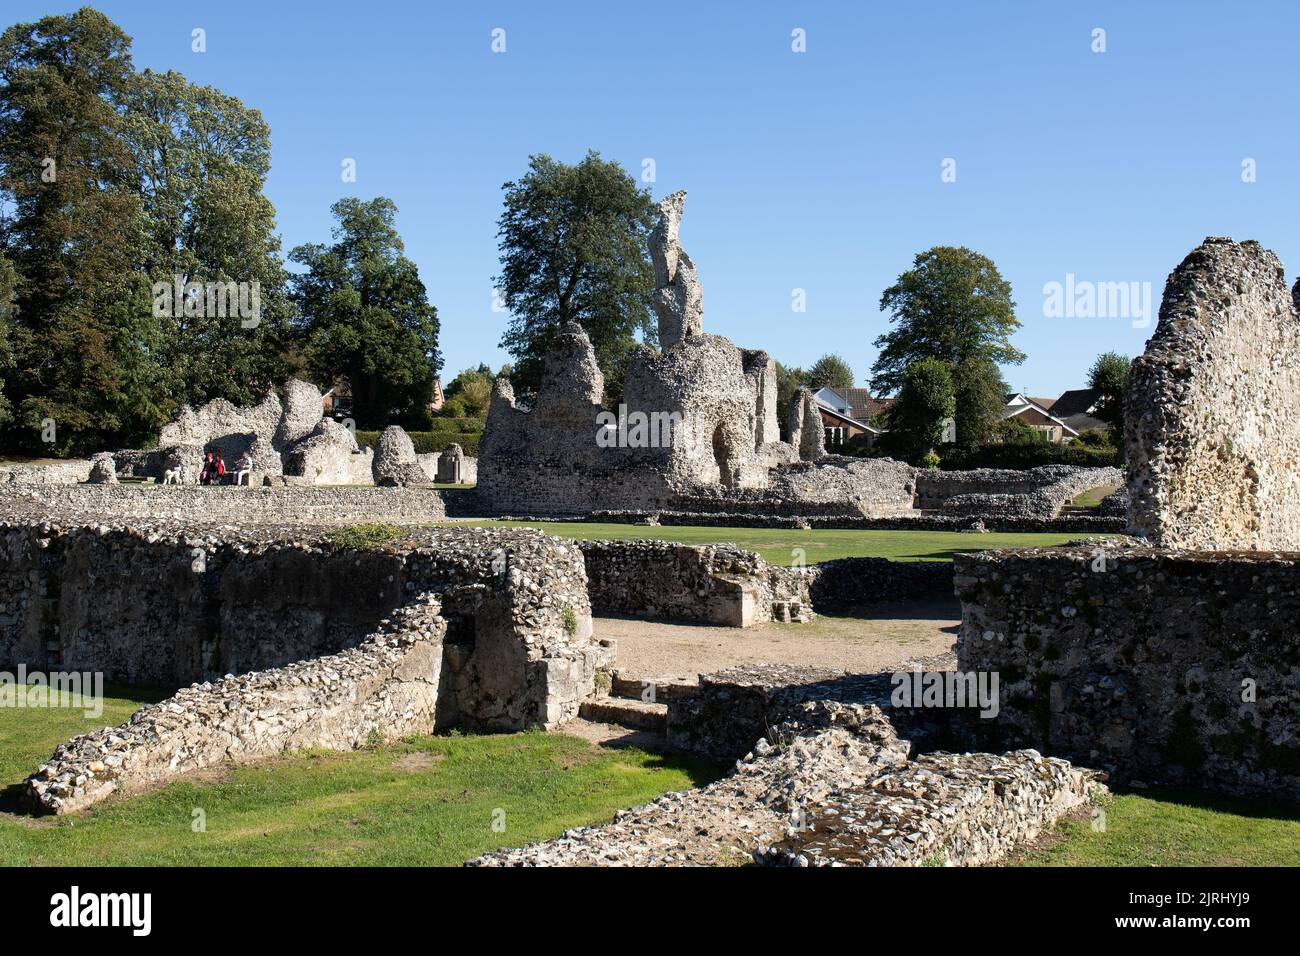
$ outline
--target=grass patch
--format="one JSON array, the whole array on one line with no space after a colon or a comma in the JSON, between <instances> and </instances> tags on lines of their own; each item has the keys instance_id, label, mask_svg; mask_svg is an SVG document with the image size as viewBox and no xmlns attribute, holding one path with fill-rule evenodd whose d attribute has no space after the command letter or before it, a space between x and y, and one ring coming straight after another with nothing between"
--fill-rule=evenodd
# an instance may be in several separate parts
<instances>
[{"instance_id":1,"label":"grass patch","mask_svg":"<svg viewBox=\"0 0 1300 956\"><path fill-rule=\"evenodd\" d=\"M1085 508L1097 508L1103 499L1118 489L1119 485L1106 485L1087 490L1078 495L1071 503L1073 506Z\"/></svg>"},{"instance_id":2,"label":"grass patch","mask_svg":"<svg viewBox=\"0 0 1300 956\"><path fill-rule=\"evenodd\" d=\"M809 564L850 556L879 556L898 561L949 561L955 553L995 549L1055 546L1083 536L1077 533L986 533L954 531L892 530L784 529L680 526L642 526L616 523L521 521L474 521L474 525L486 527L532 527L560 537L579 540L661 540L692 544L732 543L761 554L769 563L781 565L795 564L795 548L803 549L805 562Z\"/></svg>"},{"instance_id":3,"label":"grass patch","mask_svg":"<svg viewBox=\"0 0 1300 956\"><path fill-rule=\"evenodd\" d=\"M400 528L391 524L374 523L350 526L331 532L329 539L334 546L344 549L363 550L375 550L393 542L406 533Z\"/></svg>"},{"instance_id":4,"label":"grass patch","mask_svg":"<svg viewBox=\"0 0 1300 956\"><path fill-rule=\"evenodd\" d=\"M1059 821L1053 833L1040 840L1040 845L1014 861L1021 866L1300 866L1300 810L1296 806L1187 792L1156 790L1117 794L1104 805L1105 831L1093 831L1091 819Z\"/></svg>"},{"instance_id":5,"label":"grass patch","mask_svg":"<svg viewBox=\"0 0 1300 956\"><path fill-rule=\"evenodd\" d=\"M181 782L129 799L113 799L84 814L55 819L0 811L0 865L454 865L488 850L553 837L569 827L607 821L617 809L646 802L667 791L689 788L715 779L721 772L712 765L629 749L601 749L575 737L536 731L515 734L423 736L348 753L313 752L228 771L207 782ZM98 721L83 719L80 711L0 710L0 782L9 792L67 737L123 718L151 697L115 698ZM195 810L202 810L207 832L194 832Z\"/></svg>"}]
</instances>

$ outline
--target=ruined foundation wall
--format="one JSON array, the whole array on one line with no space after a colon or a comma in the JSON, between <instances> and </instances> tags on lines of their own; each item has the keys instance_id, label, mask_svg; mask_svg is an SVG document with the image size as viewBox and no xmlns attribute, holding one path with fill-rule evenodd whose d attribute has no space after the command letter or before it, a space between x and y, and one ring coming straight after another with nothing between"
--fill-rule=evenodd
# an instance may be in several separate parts
<instances>
[{"instance_id":1,"label":"ruined foundation wall","mask_svg":"<svg viewBox=\"0 0 1300 956\"><path fill-rule=\"evenodd\" d=\"M1040 517L1047 518L1059 515L1062 508L1083 492L1100 487L1122 485L1125 476L1119 468L1100 468L1065 465L1048 465L1025 470L1007 469L976 469L964 471L919 470L916 479L918 508L959 515Z\"/></svg>"},{"instance_id":2,"label":"ruined foundation wall","mask_svg":"<svg viewBox=\"0 0 1300 956\"><path fill-rule=\"evenodd\" d=\"M25 782L25 797L36 810L59 814L79 811L118 791L128 795L221 763L248 763L304 749L347 750L434 729L438 710L443 635L447 627L431 597L428 602L402 610L386 628L353 649L280 668L190 686L166 701L139 709L125 725L82 735L66 743Z\"/></svg>"},{"instance_id":3,"label":"ruined foundation wall","mask_svg":"<svg viewBox=\"0 0 1300 956\"><path fill-rule=\"evenodd\" d=\"M759 554L730 546L692 546L659 541L593 541L580 543L585 558L590 596L594 612L742 627L770 621L804 621L812 618L807 576L791 569L769 565Z\"/></svg>"},{"instance_id":4,"label":"ruined foundation wall","mask_svg":"<svg viewBox=\"0 0 1300 956\"><path fill-rule=\"evenodd\" d=\"M1142 548L1112 548L1107 554L1090 547L959 554L955 564L956 586L963 605L957 669L999 672L1002 700L996 727L1006 745L1026 745L1113 772L1119 779L1187 785L1247 794L1269 793L1293 799L1300 793L1300 653L1295 623L1300 616L1300 555L1173 552Z\"/></svg>"},{"instance_id":5,"label":"ruined foundation wall","mask_svg":"<svg viewBox=\"0 0 1300 956\"><path fill-rule=\"evenodd\" d=\"M240 524L348 524L382 522L401 523L436 520L445 516L443 496L434 489L383 487L321 487L299 486L261 487L202 486L192 485L121 485L23 486L2 509L11 513L20 508L34 515L80 516L87 520L145 519L155 521L206 522Z\"/></svg>"}]
</instances>

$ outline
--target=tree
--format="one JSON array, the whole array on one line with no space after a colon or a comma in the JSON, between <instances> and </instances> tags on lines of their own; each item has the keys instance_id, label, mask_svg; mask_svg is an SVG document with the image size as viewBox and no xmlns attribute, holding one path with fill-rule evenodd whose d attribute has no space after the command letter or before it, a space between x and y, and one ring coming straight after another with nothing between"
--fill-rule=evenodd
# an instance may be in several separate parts
<instances>
[{"instance_id":1,"label":"tree","mask_svg":"<svg viewBox=\"0 0 1300 956\"><path fill-rule=\"evenodd\" d=\"M854 387L855 381L854 375L848 363L837 354L824 354L807 373L808 384L814 389L829 387L836 389L845 389Z\"/></svg>"},{"instance_id":2,"label":"tree","mask_svg":"<svg viewBox=\"0 0 1300 956\"><path fill-rule=\"evenodd\" d=\"M889 428L893 443L912 461L921 461L933 454L935 449L942 441L946 421L953 417L955 409L954 385L948 365L938 359L926 358L913 363L906 371L897 401L888 413Z\"/></svg>"},{"instance_id":3,"label":"tree","mask_svg":"<svg viewBox=\"0 0 1300 956\"><path fill-rule=\"evenodd\" d=\"M936 246L916 256L912 267L881 295L881 308L890 312L894 328L874 341L880 351L872 370L872 387L878 392L891 392L901 387L909 366L923 358L939 359L949 365L955 389L957 444L971 448L986 437L1002 403L1005 390L997 364L1021 364L1026 356L1009 343L1011 334L1019 327L1010 287L990 259L964 247Z\"/></svg>"},{"instance_id":4,"label":"tree","mask_svg":"<svg viewBox=\"0 0 1300 956\"><path fill-rule=\"evenodd\" d=\"M262 193L270 164L270 131L259 111L213 88L190 84L180 73L144 71L130 85L126 129L136 159L147 230L145 268L152 282L245 283L249 302L256 283L258 312L254 320L226 309L227 315L163 316L165 336L161 365L169 374L169 394L176 403L197 404L220 396L236 403L252 403L287 375L286 355L292 309L272 202Z\"/></svg>"},{"instance_id":5,"label":"tree","mask_svg":"<svg viewBox=\"0 0 1300 956\"><path fill-rule=\"evenodd\" d=\"M0 425L5 424L11 417L11 407L5 396L3 386L3 376L13 366L13 323L15 311L14 302L16 291L17 275L8 259L0 252Z\"/></svg>"},{"instance_id":6,"label":"tree","mask_svg":"<svg viewBox=\"0 0 1300 956\"><path fill-rule=\"evenodd\" d=\"M650 305L654 276L646 246L655 210L648 190L639 190L634 179L617 164L592 151L578 165L567 165L543 154L530 157L529 171L517 181L507 182L499 230L502 273L493 280L512 316L500 345L516 358L513 383L522 392L534 392L541 380L542 359L563 324L574 320L588 333L610 394L620 394L624 361L636 344L638 331L646 342L658 343Z\"/></svg>"},{"instance_id":7,"label":"tree","mask_svg":"<svg viewBox=\"0 0 1300 956\"><path fill-rule=\"evenodd\" d=\"M454 378L444 392L446 401L441 414L451 417L485 418L490 400L494 377L489 367L485 364L480 364L477 368L465 369Z\"/></svg>"},{"instance_id":8,"label":"tree","mask_svg":"<svg viewBox=\"0 0 1300 956\"><path fill-rule=\"evenodd\" d=\"M294 294L300 308L304 357L311 374L325 386L342 376L352 387L354 415L360 427L381 427L395 420L409 428L426 428L433 381L442 364L438 348L439 321L414 263L403 255L403 244L395 228L396 205L383 196L369 201L345 197L330 208L337 222L332 245L304 244L292 250L289 258L307 269L293 280Z\"/></svg>"},{"instance_id":9,"label":"tree","mask_svg":"<svg viewBox=\"0 0 1300 956\"><path fill-rule=\"evenodd\" d=\"M1100 391L1102 396L1097 405L1097 417L1109 425L1113 441L1123 428L1124 404L1131 362L1127 356L1111 351L1099 355L1090 369L1088 379L1090 388Z\"/></svg>"},{"instance_id":10,"label":"tree","mask_svg":"<svg viewBox=\"0 0 1300 956\"><path fill-rule=\"evenodd\" d=\"M134 160L123 130L132 73L130 39L106 17L87 6L74 14L15 25L0 35L0 198L13 210L3 223L0 244L18 272L17 321L12 333L13 362L5 377L5 391L15 411L7 444L37 448L48 423L55 426L55 443L43 447L56 453L97 450L119 440L143 439L164 420L158 384L160 333L151 315L149 289L139 268L143 256L144 228Z\"/></svg>"}]
</instances>

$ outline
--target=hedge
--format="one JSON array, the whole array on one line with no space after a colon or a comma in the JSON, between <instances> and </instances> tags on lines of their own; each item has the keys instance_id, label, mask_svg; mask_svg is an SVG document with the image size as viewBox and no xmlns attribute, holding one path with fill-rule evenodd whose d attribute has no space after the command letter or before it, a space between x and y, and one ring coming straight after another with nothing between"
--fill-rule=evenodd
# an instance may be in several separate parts
<instances>
[{"instance_id":1,"label":"hedge","mask_svg":"<svg viewBox=\"0 0 1300 956\"><path fill-rule=\"evenodd\" d=\"M470 457L478 457L479 445L482 435L482 431L452 431L418 431L408 432L417 454L437 453L454 443L461 445L464 454ZM355 435L359 446L373 448L377 443L379 432L358 430Z\"/></svg>"},{"instance_id":2,"label":"hedge","mask_svg":"<svg viewBox=\"0 0 1300 956\"><path fill-rule=\"evenodd\" d=\"M1115 448L1086 446L1078 443L1060 444L1045 442L1019 444L989 444L968 451L945 445L939 449L940 467L945 470L984 468L1024 469L1051 464L1064 464L1097 467L1124 467L1123 453Z\"/></svg>"}]
</instances>

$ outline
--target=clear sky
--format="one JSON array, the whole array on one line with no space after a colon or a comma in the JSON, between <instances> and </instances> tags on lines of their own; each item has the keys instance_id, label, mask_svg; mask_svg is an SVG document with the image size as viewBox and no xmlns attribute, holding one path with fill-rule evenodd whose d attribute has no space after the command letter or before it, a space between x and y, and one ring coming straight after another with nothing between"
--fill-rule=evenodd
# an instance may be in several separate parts
<instances>
[{"instance_id":1,"label":"clear sky","mask_svg":"<svg viewBox=\"0 0 1300 956\"><path fill-rule=\"evenodd\" d=\"M329 239L329 205L343 195L390 196L399 205L399 228L440 313L446 379L465 366L507 361L497 344L508 317L491 309L502 184L524 173L530 153L543 152L573 163L592 147L640 176L646 157L655 161L654 196L689 189L681 240L702 272L705 329L804 367L829 350L842 353L866 386L876 338L887 326L879 296L920 250L939 244L966 245L991 257L1011 283L1023 326L1013 340L1029 359L1006 373L1010 386L1048 397L1081 385L1094 355L1110 349L1137 355L1151 331L1128 318L1048 317L1043 289L1049 282L1150 282L1157 305L1168 272L1207 234L1257 239L1280 255L1292 280L1300 271L1300 124L1296 119L1300 2L944 2L836 3L398 2L394 0L159 2L104 0L96 5L134 37L136 68L176 69L262 110L272 129L273 165L268 186L285 246ZM5 0L3 25L72 9L74 4ZM357 160L357 183L340 181L345 157ZM191 30L206 30L207 53L191 51ZM795 29L805 30L806 53L791 50ZM794 289L805 290L806 312L792 311ZM491 51L496 28L505 30L505 53ZM955 160L956 181L942 182L944 160ZM1096 28L1105 30L1105 53L1093 52ZM1254 182L1243 182L1244 160L1254 160Z\"/></svg>"}]
</instances>

